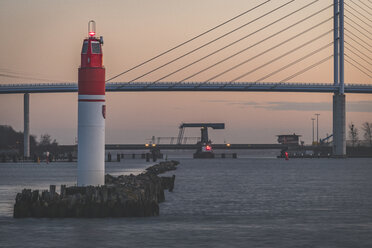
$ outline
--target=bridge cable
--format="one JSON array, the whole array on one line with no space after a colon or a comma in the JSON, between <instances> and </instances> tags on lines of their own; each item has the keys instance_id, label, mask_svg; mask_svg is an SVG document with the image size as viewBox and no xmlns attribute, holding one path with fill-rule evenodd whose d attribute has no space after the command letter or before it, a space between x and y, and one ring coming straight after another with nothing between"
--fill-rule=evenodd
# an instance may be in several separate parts
<instances>
[{"instance_id":1,"label":"bridge cable","mask_svg":"<svg viewBox=\"0 0 372 248\"><path fill-rule=\"evenodd\" d=\"M361 41L365 44L371 48L372 48L372 46L358 36L348 29L345 28L345 29L347 32L347 33L345 32L345 36L351 39L352 39L354 42L356 38L357 39ZM370 51L367 47L363 47L366 49L370 52L372 52L371 49ZM353 40L352 37L348 34L351 34L355 39ZM361 46L361 45L359 42L358 44Z\"/></svg>"},{"instance_id":2,"label":"bridge cable","mask_svg":"<svg viewBox=\"0 0 372 248\"><path fill-rule=\"evenodd\" d=\"M360 56L351 49L350 48L346 46L346 49L352 53L360 59L369 64L371 67L372 69L372 63L371 63L365 59Z\"/></svg>"},{"instance_id":3,"label":"bridge cable","mask_svg":"<svg viewBox=\"0 0 372 248\"><path fill-rule=\"evenodd\" d=\"M368 30L361 25L356 22L347 16L345 14L345 16L347 20L352 22L354 25L352 25L349 23L347 24L349 25L360 32L364 35L369 39L371 39L371 38L367 36L357 28L354 26L355 25L357 26L362 29L369 34L372 35L372 32ZM371 27L372 29L372 26Z\"/></svg>"},{"instance_id":4,"label":"bridge cable","mask_svg":"<svg viewBox=\"0 0 372 248\"><path fill-rule=\"evenodd\" d=\"M220 64L248 50L277 35L283 32L296 25L305 20L307 19L305 17L304 19L268 37L255 43L254 44L231 55L226 58L219 61L205 68L178 82L179 83L183 82L191 78ZM311 27L308 29L296 35L295 35L288 39L266 50L258 56L251 59L254 59L278 47L298 37L327 22L332 19L334 18L332 17L328 19ZM214 77L215 78L210 78L212 79L216 78ZM206 80L209 81L211 80Z\"/></svg>"},{"instance_id":5,"label":"bridge cable","mask_svg":"<svg viewBox=\"0 0 372 248\"><path fill-rule=\"evenodd\" d=\"M0 68L0 77L12 78L19 79L24 79L42 81L62 82L66 82L66 80L55 79L47 78L43 78L44 75L37 75L38 73L35 75L29 74L27 73L14 71L6 68Z\"/></svg>"},{"instance_id":6,"label":"bridge cable","mask_svg":"<svg viewBox=\"0 0 372 248\"><path fill-rule=\"evenodd\" d=\"M241 75L242 76L237 77L230 81L230 82L234 82L256 71L278 60L310 44L330 33L334 31L333 30L329 30L331 31L326 32L311 40L306 42L287 52L267 62L262 65L255 68L248 72ZM328 44L325 46L321 48L324 49L334 43L332 42Z\"/></svg>"},{"instance_id":7,"label":"bridge cable","mask_svg":"<svg viewBox=\"0 0 372 248\"><path fill-rule=\"evenodd\" d=\"M356 6L363 10L367 13L372 16L372 14L368 12L365 8L362 7L358 4L352 0L348 0L351 2Z\"/></svg>"},{"instance_id":8,"label":"bridge cable","mask_svg":"<svg viewBox=\"0 0 372 248\"><path fill-rule=\"evenodd\" d=\"M360 21L363 22L363 23L371 28L372 28L372 25L369 24L359 17L353 13L346 9L345 8L345 12L350 14Z\"/></svg>"},{"instance_id":9,"label":"bridge cable","mask_svg":"<svg viewBox=\"0 0 372 248\"><path fill-rule=\"evenodd\" d=\"M349 49L350 50L352 50L347 47L349 46L360 53L361 55L366 56L364 57L372 61L372 58L369 57L362 52L357 48L350 43L346 41L345 40L345 44L347 44L345 47Z\"/></svg>"},{"instance_id":10,"label":"bridge cable","mask_svg":"<svg viewBox=\"0 0 372 248\"><path fill-rule=\"evenodd\" d=\"M372 51L370 50L359 42L357 41L349 35L346 33L345 32L345 36L350 39L352 40L360 46L367 50L368 52L372 53Z\"/></svg>"},{"instance_id":11,"label":"bridge cable","mask_svg":"<svg viewBox=\"0 0 372 248\"><path fill-rule=\"evenodd\" d=\"M357 69L364 74L371 78L372 78L372 76L362 70L357 66L350 61L349 62L348 58L344 58L345 61Z\"/></svg>"},{"instance_id":12,"label":"bridge cable","mask_svg":"<svg viewBox=\"0 0 372 248\"><path fill-rule=\"evenodd\" d=\"M57 80L53 79L41 78L30 76L13 75L8 73L1 73L0 71L0 77L11 78L17 79L21 79L36 80L40 82L41 81L46 81L59 82L61 83L67 81L65 80Z\"/></svg>"},{"instance_id":13,"label":"bridge cable","mask_svg":"<svg viewBox=\"0 0 372 248\"><path fill-rule=\"evenodd\" d=\"M367 42L361 38L352 31L349 29L345 28L345 31L348 31L344 33L346 34L344 35L353 40L349 34L350 34L356 39L360 41L369 47L372 48L372 45L371 45ZM371 52L368 48L364 47L370 52ZM358 44L362 45L359 43L358 43Z\"/></svg>"},{"instance_id":14,"label":"bridge cable","mask_svg":"<svg viewBox=\"0 0 372 248\"><path fill-rule=\"evenodd\" d=\"M357 35L350 30L346 28L345 29L346 32L347 30L347 33L345 32L345 36L349 37L349 38L352 36L347 36L349 34L350 34L355 38L357 39L368 46L368 47L372 48L372 44L371 46L368 42L365 41Z\"/></svg>"},{"instance_id":15,"label":"bridge cable","mask_svg":"<svg viewBox=\"0 0 372 248\"><path fill-rule=\"evenodd\" d=\"M350 23L348 22L351 21L347 16L345 21L344 19L345 24L349 25L351 27L361 34L362 35L366 37L367 39L372 40L372 38L368 37L368 36L353 25ZM361 28L366 31L366 32L372 36L372 33L360 26L360 28Z\"/></svg>"},{"instance_id":16,"label":"bridge cable","mask_svg":"<svg viewBox=\"0 0 372 248\"><path fill-rule=\"evenodd\" d=\"M370 19L371 18L366 17L365 15L361 13L357 10L351 6L346 2L345 1L345 5L347 5L349 7L361 16L365 18L367 20L371 22L372 22Z\"/></svg>"},{"instance_id":17,"label":"bridge cable","mask_svg":"<svg viewBox=\"0 0 372 248\"><path fill-rule=\"evenodd\" d=\"M256 82L260 82L282 71L304 60L310 57L315 54L316 54L334 44L332 42L328 44L306 55L284 66L268 74L263 77L262 77L257 80L254 81Z\"/></svg>"},{"instance_id":18,"label":"bridge cable","mask_svg":"<svg viewBox=\"0 0 372 248\"><path fill-rule=\"evenodd\" d=\"M355 60L351 57L346 54L344 55L353 61L366 70L371 73L372 73L372 71L367 68Z\"/></svg>"},{"instance_id":19,"label":"bridge cable","mask_svg":"<svg viewBox=\"0 0 372 248\"><path fill-rule=\"evenodd\" d=\"M258 29L251 33L219 49L218 49L211 53L180 68L154 81L154 83L155 83L164 79L189 67L215 54L251 36L269 27L290 16L308 7L317 2L318 1L314 1L309 4L300 8L281 18L259 29ZM301 21L297 22L267 38L255 44L263 43L262 42L271 38L285 31L294 26L323 11L332 6L333 5L331 5L326 8L325 8L310 16L301 20ZM229 57L231 58L251 48L253 46L246 48L231 56ZM193 75L193 76L186 78L186 80L190 78L196 75ZM185 81L185 80L181 80L180 82Z\"/></svg>"},{"instance_id":20,"label":"bridge cable","mask_svg":"<svg viewBox=\"0 0 372 248\"><path fill-rule=\"evenodd\" d=\"M287 81L292 79L306 72L311 69L312 69L317 66L331 59L332 57L333 59L333 55L331 55L327 57L307 67L297 72L286 78L282 80L280 80L280 83L287 82Z\"/></svg>"},{"instance_id":21,"label":"bridge cable","mask_svg":"<svg viewBox=\"0 0 372 248\"><path fill-rule=\"evenodd\" d=\"M236 19L266 4L272 0L268 0L254 7L243 12L236 16L202 33L198 35L197 35L190 39L177 45L176 46L165 51L141 63L133 67L106 80L106 82L110 81L133 70L146 64L170 52L178 48L207 34L214 30L219 28Z\"/></svg>"},{"instance_id":22,"label":"bridge cable","mask_svg":"<svg viewBox=\"0 0 372 248\"><path fill-rule=\"evenodd\" d=\"M282 44L287 42L287 40L283 42L260 53L228 69L212 77L205 81L205 83L211 81L220 76L237 68L251 61L273 49L276 48ZM285 56L293 52L297 49L297 50L301 48L301 46L298 47L282 55L283 56ZM316 38L301 45L303 46L308 44L319 38L320 37ZM323 36L331 32L333 30L331 30L322 35L320 36ZM265 64L264 66L265 66L275 61L274 59L274 61L270 61L270 62ZM278 58L277 56L276 61ZM259 69L258 67L257 69ZM232 81L234 81L233 79Z\"/></svg>"},{"instance_id":23,"label":"bridge cable","mask_svg":"<svg viewBox=\"0 0 372 248\"><path fill-rule=\"evenodd\" d=\"M368 8L372 10L372 7L369 6L363 2L364 1L359 0L359 2Z\"/></svg>"},{"instance_id":24,"label":"bridge cable","mask_svg":"<svg viewBox=\"0 0 372 248\"><path fill-rule=\"evenodd\" d=\"M290 0L290 1L264 14L259 17L240 26L212 40L178 57L166 63L159 66L154 69L139 76L127 82L130 83L139 79L160 69L170 64L199 50L221 39L222 38L227 36L250 24L274 12L278 10L295 1L296 0ZM320 0L315 0L318 1Z\"/></svg>"}]
</instances>

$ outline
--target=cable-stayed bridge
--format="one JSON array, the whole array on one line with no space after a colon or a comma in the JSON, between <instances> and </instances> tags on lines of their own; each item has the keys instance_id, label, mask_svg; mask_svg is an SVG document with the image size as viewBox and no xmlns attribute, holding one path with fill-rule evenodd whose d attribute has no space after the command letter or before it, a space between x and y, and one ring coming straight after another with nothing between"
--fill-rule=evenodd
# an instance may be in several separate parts
<instances>
[{"instance_id":1,"label":"cable-stayed bridge","mask_svg":"<svg viewBox=\"0 0 372 248\"><path fill-rule=\"evenodd\" d=\"M133 83L106 83L106 92L141 92L145 91L150 92L165 91L163 92L172 91L213 91L236 92L304 92L327 93L339 92L339 87L333 84L319 83L276 83L242 82L235 82L231 83L225 82L210 82L206 83L202 82L161 82L157 83L145 82L137 82ZM57 84L16 84L0 85L0 94L31 93L59 93L78 92L78 85L75 83L59 83ZM357 93L372 94L372 85L364 84L347 84L344 89L345 93Z\"/></svg>"},{"instance_id":2,"label":"cable-stayed bridge","mask_svg":"<svg viewBox=\"0 0 372 248\"><path fill-rule=\"evenodd\" d=\"M280 1L262 0L259 4L165 51L106 80L106 92L153 91L220 91L243 92L255 91L268 92L300 92L333 93L333 154L339 156L346 155L345 104L345 93L372 93L372 84L345 83L345 63L369 81L363 83L371 83L372 75L372 9L370 0L343 0L323 1L286 0ZM58 84L9 84L0 86L0 94L25 94L25 151L29 151L27 146L29 93L50 93L77 92L79 86L75 83L60 83ZM247 16L253 16L248 21L217 36L181 54L173 55L165 62L153 63L161 57L168 56L173 52L194 42L203 36L210 35L216 30ZM290 83L292 79L310 71L314 73L332 59L334 69L328 68L329 72L333 71L333 83ZM242 31L242 36L221 46L219 42ZM119 83L110 83L122 77L126 79ZM204 49L213 47L212 51L202 53ZM198 55L198 59L184 59ZM232 51L228 50L237 45L241 45ZM248 43L247 47L242 45L243 41ZM268 82L269 78L278 82ZM229 76L229 80L220 80ZM151 69L143 69L149 65ZM178 75L178 80L172 79Z\"/></svg>"}]
</instances>

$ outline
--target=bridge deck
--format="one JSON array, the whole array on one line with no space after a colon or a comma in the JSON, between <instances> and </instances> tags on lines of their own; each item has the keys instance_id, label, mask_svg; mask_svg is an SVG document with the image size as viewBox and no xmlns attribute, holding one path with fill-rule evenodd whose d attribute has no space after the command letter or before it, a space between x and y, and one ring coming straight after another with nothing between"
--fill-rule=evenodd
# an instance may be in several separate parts
<instances>
[{"instance_id":1,"label":"bridge deck","mask_svg":"<svg viewBox=\"0 0 372 248\"><path fill-rule=\"evenodd\" d=\"M332 84L310 83L270 83L248 82L237 82L233 83L219 82L204 83L198 82L184 82L180 83L174 82L162 82L158 83L144 82L138 82L134 83L106 83L106 92L136 92L145 91L149 92L154 91L205 91L220 91L243 92L255 91L268 92L308 92L329 93L338 92L339 87ZM60 83L56 84L0 84L0 94L25 93L54 93L77 92L78 88L77 83ZM345 93L372 93L372 85L364 84L345 84Z\"/></svg>"}]
</instances>

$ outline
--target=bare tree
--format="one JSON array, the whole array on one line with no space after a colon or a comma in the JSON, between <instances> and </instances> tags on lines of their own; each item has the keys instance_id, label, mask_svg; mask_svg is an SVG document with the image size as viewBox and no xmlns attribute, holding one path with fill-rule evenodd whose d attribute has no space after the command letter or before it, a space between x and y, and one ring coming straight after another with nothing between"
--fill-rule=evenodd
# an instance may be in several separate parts
<instances>
[{"instance_id":1,"label":"bare tree","mask_svg":"<svg viewBox=\"0 0 372 248\"><path fill-rule=\"evenodd\" d=\"M371 147L372 145L372 123L365 122L362 126L362 130L364 131L364 137L367 142Z\"/></svg>"},{"instance_id":2,"label":"bare tree","mask_svg":"<svg viewBox=\"0 0 372 248\"><path fill-rule=\"evenodd\" d=\"M352 142L352 143L353 148L358 141L359 140L358 135L358 129L356 128L352 122L349 125L349 138L350 138Z\"/></svg>"},{"instance_id":3,"label":"bare tree","mask_svg":"<svg viewBox=\"0 0 372 248\"><path fill-rule=\"evenodd\" d=\"M40 138L39 146L40 145L41 146L49 146L51 143L51 136L48 134L42 134Z\"/></svg>"}]
</instances>

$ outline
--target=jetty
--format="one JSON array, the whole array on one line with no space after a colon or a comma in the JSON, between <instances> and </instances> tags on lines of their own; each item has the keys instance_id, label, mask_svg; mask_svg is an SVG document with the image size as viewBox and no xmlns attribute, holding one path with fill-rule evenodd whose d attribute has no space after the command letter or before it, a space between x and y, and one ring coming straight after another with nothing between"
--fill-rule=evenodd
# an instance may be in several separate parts
<instances>
[{"instance_id":1,"label":"jetty","mask_svg":"<svg viewBox=\"0 0 372 248\"><path fill-rule=\"evenodd\" d=\"M165 201L165 190L173 191L175 179L175 175L169 177L157 175L176 169L179 161L165 161L152 166L146 169L146 171L138 175L122 175L117 177L107 174L105 176L105 185L81 187L75 186L68 187L61 185L59 195L56 191L56 185L50 185L49 190L37 190L25 189L16 195L13 216L15 218L92 218L115 217L138 217L159 216L159 203Z\"/></svg>"}]
</instances>

